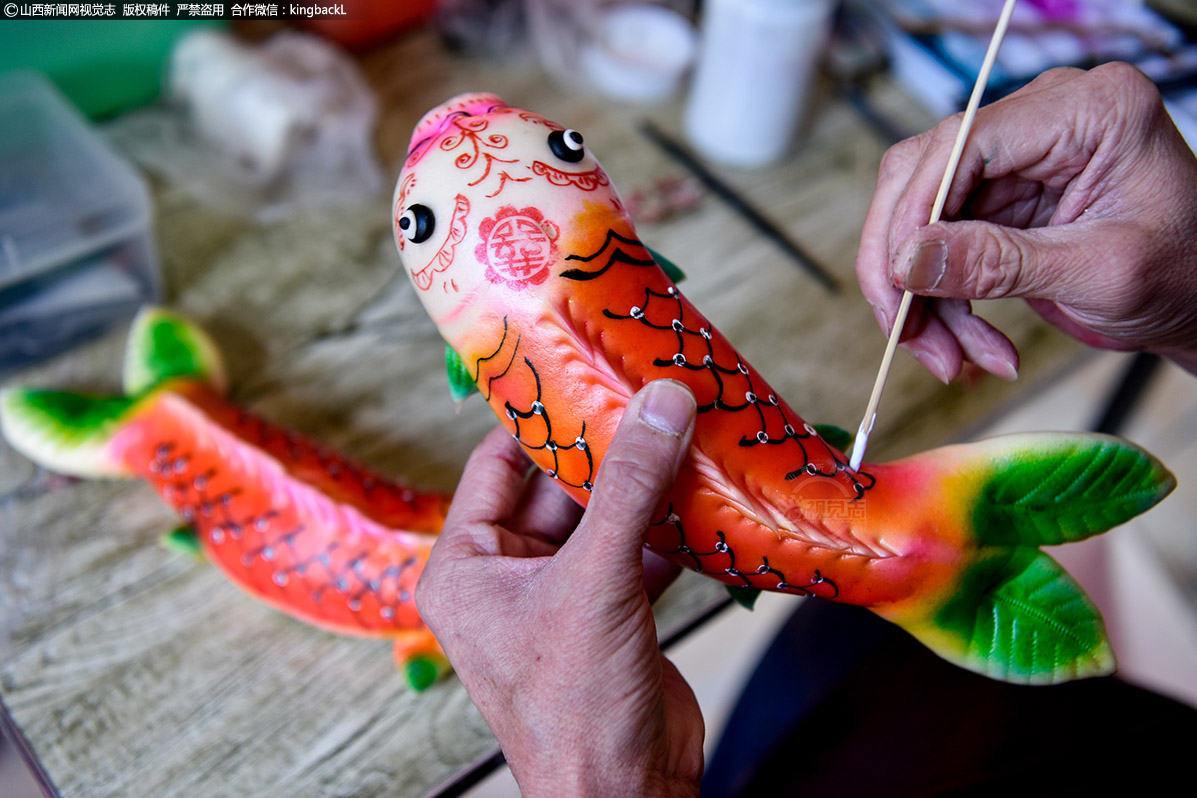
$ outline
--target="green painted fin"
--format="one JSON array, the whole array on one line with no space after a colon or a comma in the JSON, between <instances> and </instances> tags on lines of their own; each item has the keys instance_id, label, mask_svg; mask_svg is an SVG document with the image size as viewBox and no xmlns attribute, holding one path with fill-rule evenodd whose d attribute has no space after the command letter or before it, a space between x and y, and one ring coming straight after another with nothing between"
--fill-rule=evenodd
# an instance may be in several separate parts
<instances>
[{"instance_id":1,"label":"green painted fin","mask_svg":"<svg viewBox=\"0 0 1197 798\"><path fill-rule=\"evenodd\" d=\"M140 312L133 323L128 336L123 374L123 387L128 396L138 396L172 379L187 379L205 381L223 393L227 386L223 361L214 343L202 329L174 312L155 307L147 307Z\"/></svg>"},{"instance_id":2,"label":"green painted fin","mask_svg":"<svg viewBox=\"0 0 1197 798\"><path fill-rule=\"evenodd\" d=\"M762 591L760 589L745 585L728 585L726 588L731 597L741 606L749 610L753 609L756 601Z\"/></svg>"},{"instance_id":3,"label":"green painted fin","mask_svg":"<svg viewBox=\"0 0 1197 798\"><path fill-rule=\"evenodd\" d=\"M205 559L198 535L193 526L185 525L173 529L164 534L160 539L161 544L167 549L175 553L200 560Z\"/></svg>"},{"instance_id":4,"label":"green painted fin","mask_svg":"<svg viewBox=\"0 0 1197 798\"><path fill-rule=\"evenodd\" d=\"M1052 545L1081 540L1121 524L1154 506L1176 486L1175 478L1156 457L1129 442L1107 435L1016 436L1026 442L999 455L981 490L972 517L979 542L990 545Z\"/></svg>"},{"instance_id":5,"label":"green painted fin","mask_svg":"<svg viewBox=\"0 0 1197 798\"><path fill-rule=\"evenodd\" d=\"M827 424L815 424L813 427L821 438L830 445L842 451L846 451L852 443L854 437L853 434L838 426Z\"/></svg>"},{"instance_id":6,"label":"green painted fin","mask_svg":"<svg viewBox=\"0 0 1197 798\"><path fill-rule=\"evenodd\" d=\"M670 260L651 248L647 248L649 253L670 279L675 283L679 283L683 281L686 276L682 269Z\"/></svg>"},{"instance_id":7,"label":"green painted fin","mask_svg":"<svg viewBox=\"0 0 1197 798\"><path fill-rule=\"evenodd\" d=\"M1001 680L1030 684L1047 684L1112 673L1115 663L1098 609L1062 567L1038 547L1085 539L1124 522L1154 506L1175 487L1175 478L1154 456L1131 443L1110 436L1066 433L1044 433L1008 436L946 449L939 457L948 471L944 483L973 505L963 517L971 523L976 546L949 599L932 607L895 609L892 618L942 656L965 667ZM919 468L927 468L928 456L922 455ZM945 496L945 506L956 500Z\"/></svg>"},{"instance_id":8,"label":"green painted fin","mask_svg":"<svg viewBox=\"0 0 1197 798\"><path fill-rule=\"evenodd\" d=\"M451 346L445 345L445 362L451 396L456 402L460 403L477 390L476 386L461 358Z\"/></svg>"},{"instance_id":9,"label":"green painted fin","mask_svg":"<svg viewBox=\"0 0 1197 798\"><path fill-rule=\"evenodd\" d=\"M137 402L129 398L97 397L68 392L26 389L9 389L0 394L0 429L13 447L38 464L58 472L81 477L112 476L128 476L128 469L108 454L107 447L113 436L135 411Z\"/></svg>"},{"instance_id":10,"label":"green painted fin","mask_svg":"<svg viewBox=\"0 0 1197 798\"><path fill-rule=\"evenodd\" d=\"M961 666L996 679L1023 684L1052 684L1075 679L1106 675L1115 670L1114 656L1099 612L1076 582L1050 556L1033 548L1021 547L996 554L969 569L959 591L929 622L902 626L939 655Z\"/></svg>"}]
</instances>

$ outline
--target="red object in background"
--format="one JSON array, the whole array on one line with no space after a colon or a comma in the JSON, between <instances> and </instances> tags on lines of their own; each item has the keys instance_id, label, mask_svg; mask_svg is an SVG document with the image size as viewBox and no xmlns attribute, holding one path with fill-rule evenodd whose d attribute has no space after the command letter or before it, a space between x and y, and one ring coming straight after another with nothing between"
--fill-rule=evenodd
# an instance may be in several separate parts
<instances>
[{"instance_id":1,"label":"red object in background","mask_svg":"<svg viewBox=\"0 0 1197 798\"><path fill-rule=\"evenodd\" d=\"M303 26L350 50L361 51L379 44L398 33L426 21L431 14L436 0L341 0L347 11L346 17L331 19L316 19L305 21Z\"/></svg>"}]
</instances>

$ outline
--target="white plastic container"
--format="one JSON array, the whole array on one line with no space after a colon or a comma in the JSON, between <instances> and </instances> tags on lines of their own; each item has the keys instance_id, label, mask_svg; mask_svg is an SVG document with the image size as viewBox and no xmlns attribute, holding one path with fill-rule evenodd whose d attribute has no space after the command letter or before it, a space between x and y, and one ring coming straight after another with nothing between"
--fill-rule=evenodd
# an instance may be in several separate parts
<instances>
[{"instance_id":1,"label":"white plastic container","mask_svg":"<svg viewBox=\"0 0 1197 798\"><path fill-rule=\"evenodd\" d=\"M665 100L678 89L693 60L697 36L688 17L676 9L674 0L526 0L524 5L532 42L545 73L560 85L570 90L596 91L611 99L631 103L650 103Z\"/></svg>"},{"instance_id":2,"label":"white plastic container","mask_svg":"<svg viewBox=\"0 0 1197 798\"><path fill-rule=\"evenodd\" d=\"M606 96L627 102L646 103L664 101L676 91L683 75L692 62L696 46L695 32L689 20L673 9L649 3L624 3L601 8L597 14L594 38L583 47L580 57L583 69L590 82Z\"/></svg>"},{"instance_id":3,"label":"white plastic container","mask_svg":"<svg viewBox=\"0 0 1197 798\"><path fill-rule=\"evenodd\" d=\"M685 133L696 149L714 160L732 166L752 168L773 164L786 154L798 128L818 61L827 38L834 0L706 0L698 64L684 116Z\"/></svg>"},{"instance_id":4,"label":"white plastic container","mask_svg":"<svg viewBox=\"0 0 1197 798\"><path fill-rule=\"evenodd\" d=\"M0 371L52 354L133 315L140 305L158 298L159 282L151 229L150 200L143 181L89 126L80 113L38 72L19 71L0 74Z\"/></svg>"}]
</instances>

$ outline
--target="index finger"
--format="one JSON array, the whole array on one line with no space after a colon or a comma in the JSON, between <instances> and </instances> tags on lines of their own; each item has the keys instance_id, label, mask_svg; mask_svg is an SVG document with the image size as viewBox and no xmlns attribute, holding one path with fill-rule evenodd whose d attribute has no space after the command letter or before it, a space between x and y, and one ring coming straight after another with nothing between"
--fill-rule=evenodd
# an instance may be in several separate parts
<instances>
[{"instance_id":1,"label":"index finger","mask_svg":"<svg viewBox=\"0 0 1197 798\"><path fill-rule=\"evenodd\" d=\"M983 181L1017 173L1043 183L1070 177L1081 164L1077 157L1084 149L1076 139L1076 130L1084 128L1081 121L1059 117L1060 93L1052 90L1085 74L1081 69L1060 68L1047 71L1011 95L978 110L946 199L942 215L945 220L957 217L969 196ZM931 211L960 128L962 114L955 114L926 133L927 142L900 195L894 203L889 236L889 255L891 259L914 232L929 223Z\"/></svg>"},{"instance_id":2,"label":"index finger","mask_svg":"<svg viewBox=\"0 0 1197 798\"><path fill-rule=\"evenodd\" d=\"M862 292L877 316L877 321L886 333L890 331L899 305L902 292L893 285L890 264L894 255L890 238L896 205L903 194L925 147L925 138L915 137L893 146L883 157L873 197L865 217L856 262L856 273Z\"/></svg>"},{"instance_id":3,"label":"index finger","mask_svg":"<svg viewBox=\"0 0 1197 798\"><path fill-rule=\"evenodd\" d=\"M465 466L445 521L442 537L452 535L456 531L478 523L496 523L510 516L516 509L521 498L526 478L532 464L522 448L503 427L497 427L488 434L472 453Z\"/></svg>"}]
</instances>

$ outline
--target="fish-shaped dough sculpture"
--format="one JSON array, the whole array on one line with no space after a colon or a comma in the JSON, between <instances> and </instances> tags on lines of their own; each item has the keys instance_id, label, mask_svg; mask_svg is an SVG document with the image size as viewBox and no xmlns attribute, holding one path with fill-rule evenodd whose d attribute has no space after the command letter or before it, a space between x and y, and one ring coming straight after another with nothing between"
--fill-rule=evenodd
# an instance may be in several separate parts
<instances>
[{"instance_id":1,"label":"fish-shaped dough sculpture","mask_svg":"<svg viewBox=\"0 0 1197 798\"><path fill-rule=\"evenodd\" d=\"M539 467L585 505L620 417L632 394L650 380L672 377L693 389L699 411L693 443L670 494L650 527L646 545L658 554L735 587L790 592L865 606L900 626L951 662L998 679L1040 684L1109 673L1115 664L1099 613L1077 584L1040 546L1089 538L1150 508L1174 487L1174 478L1154 457L1122 439L1088 434L1025 434L942 448L853 471L845 454L796 412L680 292L671 277L677 268L642 244L617 193L578 132L485 93L459 96L426 114L415 129L393 199L393 224L400 255L420 298L446 341L451 384L458 399L474 386Z\"/></svg>"},{"instance_id":2,"label":"fish-shaped dough sculpture","mask_svg":"<svg viewBox=\"0 0 1197 798\"><path fill-rule=\"evenodd\" d=\"M215 345L201 329L176 314L157 308L140 312L130 331L123 375L124 397L95 397L70 392L13 388L0 395L0 427L9 442L32 460L54 471L81 477L142 477L171 505L187 524L167 537L173 545L204 553L235 584L267 603L299 619L337 633L394 639L395 658L412 689L424 689L449 668L443 652L417 613L413 597L415 584L443 523L449 496L416 490L383 477L298 434L280 428L224 400L225 372Z\"/></svg>"}]
</instances>

